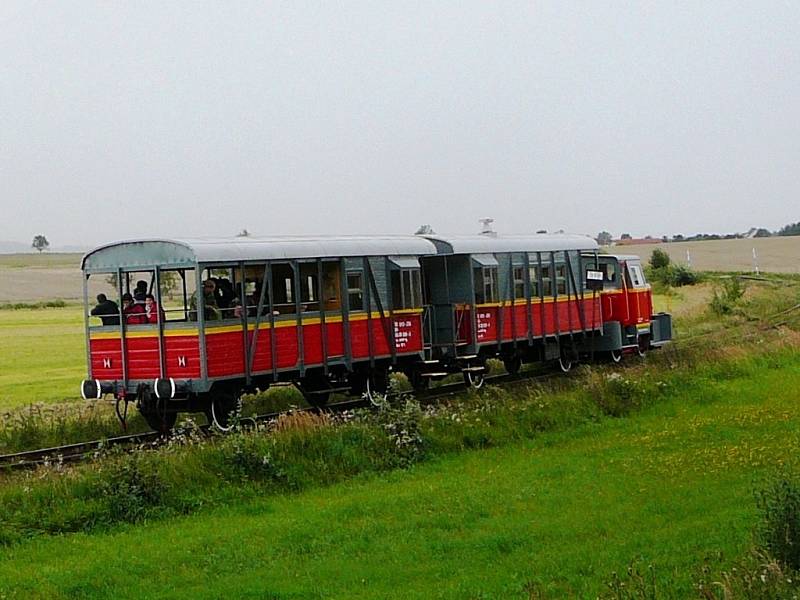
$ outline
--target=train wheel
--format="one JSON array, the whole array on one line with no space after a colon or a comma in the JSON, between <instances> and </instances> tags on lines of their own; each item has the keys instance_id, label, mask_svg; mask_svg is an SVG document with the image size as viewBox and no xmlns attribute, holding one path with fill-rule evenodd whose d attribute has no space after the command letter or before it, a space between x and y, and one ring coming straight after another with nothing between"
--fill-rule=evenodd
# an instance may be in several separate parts
<instances>
[{"instance_id":1,"label":"train wheel","mask_svg":"<svg viewBox=\"0 0 800 600\"><path fill-rule=\"evenodd\" d=\"M230 431L234 426L232 414L240 409L240 399L234 392L227 390L214 393L211 397L211 401L206 413L209 424L220 431L225 432Z\"/></svg>"},{"instance_id":2,"label":"train wheel","mask_svg":"<svg viewBox=\"0 0 800 600\"><path fill-rule=\"evenodd\" d=\"M514 355L503 360L503 364L505 369L509 374L514 376L518 374L521 368L522 362L519 356Z\"/></svg>"},{"instance_id":3,"label":"train wheel","mask_svg":"<svg viewBox=\"0 0 800 600\"><path fill-rule=\"evenodd\" d=\"M622 361L623 354L621 349L616 349L618 350L613 350L609 351L608 356L611 362L617 364Z\"/></svg>"},{"instance_id":4,"label":"train wheel","mask_svg":"<svg viewBox=\"0 0 800 600\"><path fill-rule=\"evenodd\" d=\"M140 413L150 427L154 430L160 433L167 433L174 428L177 418L177 412L160 412L157 410L140 410Z\"/></svg>"},{"instance_id":5,"label":"train wheel","mask_svg":"<svg viewBox=\"0 0 800 600\"><path fill-rule=\"evenodd\" d=\"M646 336L639 336L637 343L637 353L639 357L644 358L649 347L649 338Z\"/></svg>"},{"instance_id":6,"label":"train wheel","mask_svg":"<svg viewBox=\"0 0 800 600\"><path fill-rule=\"evenodd\" d=\"M572 369L573 363L572 359L566 356L562 356L558 359L557 363L560 369L564 373L568 373Z\"/></svg>"},{"instance_id":7,"label":"train wheel","mask_svg":"<svg viewBox=\"0 0 800 600\"><path fill-rule=\"evenodd\" d=\"M484 385L485 381L484 372L463 371L463 373L465 384L475 390L480 389Z\"/></svg>"},{"instance_id":8,"label":"train wheel","mask_svg":"<svg viewBox=\"0 0 800 600\"><path fill-rule=\"evenodd\" d=\"M389 376L388 371L376 370L372 373L367 375L365 385L365 390L364 395L369 400L372 405L377 406L381 405L381 399L386 397L389 386Z\"/></svg>"}]
</instances>

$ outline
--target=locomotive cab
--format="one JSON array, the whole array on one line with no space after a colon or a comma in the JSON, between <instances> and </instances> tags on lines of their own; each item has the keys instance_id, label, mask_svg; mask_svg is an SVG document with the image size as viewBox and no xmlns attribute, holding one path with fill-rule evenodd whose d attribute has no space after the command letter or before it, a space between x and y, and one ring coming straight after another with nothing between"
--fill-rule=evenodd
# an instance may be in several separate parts
<instances>
[{"instance_id":1,"label":"locomotive cab","mask_svg":"<svg viewBox=\"0 0 800 600\"><path fill-rule=\"evenodd\" d=\"M654 314L653 309L651 285L646 280L640 257L631 255L599 255L597 267L603 275L603 288L601 294L601 302L604 326L603 336L597 349L609 352L615 361L619 360L623 352L635 351L642 355L648 348L661 346L672 337L671 316L664 313Z\"/></svg>"}]
</instances>

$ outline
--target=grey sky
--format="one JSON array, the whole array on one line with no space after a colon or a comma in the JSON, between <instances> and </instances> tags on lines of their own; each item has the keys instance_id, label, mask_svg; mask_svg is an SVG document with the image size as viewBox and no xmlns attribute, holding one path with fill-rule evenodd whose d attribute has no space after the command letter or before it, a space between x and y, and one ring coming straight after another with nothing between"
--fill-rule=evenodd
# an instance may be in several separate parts
<instances>
[{"instance_id":1,"label":"grey sky","mask_svg":"<svg viewBox=\"0 0 800 600\"><path fill-rule=\"evenodd\" d=\"M95 243L128 237L174 235L233 235L244 227L255 233L412 232L422 222L448 232L476 232L478 217L493 216L499 231L524 232L542 228L595 233L601 228L638 235L747 230L752 224L772 228L800 219L797 194L800 187L800 2L705 3L501 2L202 3L2 2L0 8L0 239L25 241L42 232L55 244Z\"/></svg>"}]
</instances>

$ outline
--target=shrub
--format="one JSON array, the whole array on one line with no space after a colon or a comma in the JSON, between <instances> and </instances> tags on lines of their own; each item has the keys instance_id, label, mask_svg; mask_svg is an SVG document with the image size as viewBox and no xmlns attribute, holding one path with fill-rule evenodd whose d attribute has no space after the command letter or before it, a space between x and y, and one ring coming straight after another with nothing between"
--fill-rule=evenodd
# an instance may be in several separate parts
<instances>
[{"instance_id":1,"label":"shrub","mask_svg":"<svg viewBox=\"0 0 800 600\"><path fill-rule=\"evenodd\" d=\"M657 248L653 250L649 263L650 267L655 270L667 267L670 265L671 260L668 254L663 250Z\"/></svg>"},{"instance_id":2,"label":"shrub","mask_svg":"<svg viewBox=\"0 0 800 600\"><path fill-rule=\"evenodd\" d=\"M732 277L727 279L723 279L715 288L711 299L709 303L709 307L714 314L721 315L731 314L734 310L738 302L743 296L746 290L742 280L736 277Z\"/></svg>"},{"instance_id":3,"label":"shrub","mask_svg":"<svg viewBox=\"0 0 800 600\"><path fill-rule=\"evenodd\" d=\"M168 490L168 485L158 473L157 466L147 461L138 453L133 453L112 461L110 469L101 471L97 486L98 495L105 502L110 521L137 522L146 518L154 508L162 506Z\"/></svg>"},{"instance_id":4,"label":"shrub","mask_svg":"<svg viewBox=\"0 0 800 600\"><path fill-rule=\"evenodd\" d=\"M785 473L780 474L756 495L760 516L756 531L756 538L761 547L771 556L790 568L796 570L800 569L800 480L796 475Z\"/></svg>"},{"instance_id":5,"label":"shrub","mask_svg":"<svg viewBox=\"0 0 800 600\"><path fill-rule=\"evenodd\" d=\"M277 482L285 480L285 475L283 471L277 464L272 454L270 440L263 435L248 433L236 433L228 436L220 442L218 449L223 466L223 475L230 480L248 481Z\"/></svg>"},{"instance_id":6,"label":"shrub","mask_svg":"<svg viewBox=\"0 0 800 600\"><path fill-rule=\"evenodd\" d=\"M620 574L614 572L611 576L611 580L606 583L607 592L598 597L602 599L629 600L639 599L644 600L655 600L664 596L659 593L657 588L654 565L650 564L643 569L640 558L632 562L624 573Z\"/></svg>"},{"instance_id":7,"label":"shrub","mask_svg":"<svg viewBox=\"0 0 800 600\"><path fill-rule=\"evenodd\" d=\"M774 559L755 551L750 555L737 562L735 566L719 575L714 575L706 565L702 570L702 574L695 584L699 597L708 600L730 600L734 599L759 600L773 600L783 598L797 598L798 582L793 573Z\"/></svg>"},{"instance_id":8,"label":"shrub","mask_svg":"<svg viewBox=\"0 0 800 600\"><path fill-rule=\"evenodd\" d=\"M421 429L421 421L423 417L423 413L419 404L415 399L401 398L399 404L393 406L385 400L379 404L379 409L375 416L377 423L386 433L394 450L394 458L397 465L403 467L408 466L423 458L424 452L424 441Z\"/></svg>"},{"instance_id":9,"label":"shrub","mask_svg":"<svg viewBox=\"0 0 800 600\"><path fill-rule=\"evenodd\" d=\"M605 414L614 417L622 417L641 407L647 393L643 384L635 380L624 377L619 373L613 372L606 375L600 374L590 377L587 383L587 393Z\"/></svg>"}]
</instances>

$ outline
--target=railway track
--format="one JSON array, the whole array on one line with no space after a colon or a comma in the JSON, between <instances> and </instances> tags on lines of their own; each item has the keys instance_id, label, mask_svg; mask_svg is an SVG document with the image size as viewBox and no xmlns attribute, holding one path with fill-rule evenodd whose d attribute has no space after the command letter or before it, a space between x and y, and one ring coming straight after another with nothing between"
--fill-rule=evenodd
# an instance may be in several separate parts
<instances>
[{"instance_id":1,"label":"railway track","mask_svg":"<svg viewBox=\"0 0 800 600\"><path fill-rule=\"evenodd\" d=\"M153 431L52 447L0 455L0 472L5 471L31 469L45 465L75 463L89 459L114 447L125 448L136 448L148 444L157 447L170 439L171 435L166 435ZM290 412L317 412L321 410L334 414L350 410L372 406L368 399L360 398L331 404L322 409L309 407L270 413L243 418L241 422L244 427L253 427L260 423L268 422ZM389 395L389 399L405 394L413 395L422 403L429 404L438 399L465 393L469 388L462 383L454 383L438 386L422 393L398 392ZM494 385L512 385L547 379L561 375L560 373L542 373L538 371L529 371L518 375L503 374L486 376L483 382ZM210 434L211 426L204 425L199 427L202 433ZM183 430L177 429L174 434L180 434Z\"/></svg>"}]
</instances>

